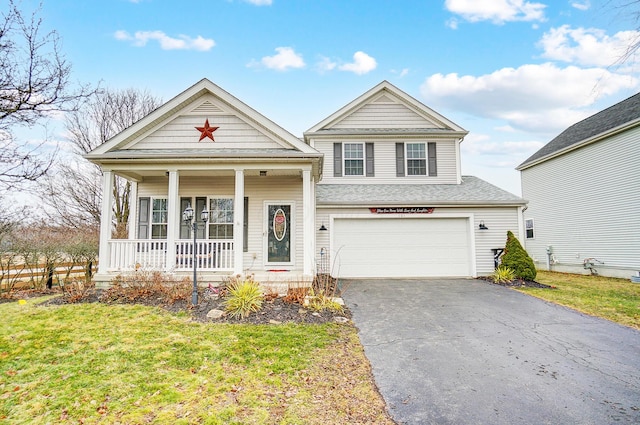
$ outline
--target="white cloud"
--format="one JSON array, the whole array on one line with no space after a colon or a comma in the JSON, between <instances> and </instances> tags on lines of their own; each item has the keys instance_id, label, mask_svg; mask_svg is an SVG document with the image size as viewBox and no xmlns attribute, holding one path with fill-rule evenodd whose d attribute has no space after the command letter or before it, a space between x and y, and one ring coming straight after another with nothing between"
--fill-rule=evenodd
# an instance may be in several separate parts
<instances>
[{"instance_id":1,"label":"white cloud","mask_svg":"<svg viewBox=\"0 0 640 425\"><path fill-rule=\"evenodd\" d=\"M114 33L114 37L118 40L123 41L132 41L134 46L143 47L151 40L157 40L162 50L187 50L208 51L216 45L214 39L206 39L201 36L194 38L184 35L180 35L176 38L170 37L161 31L137 31L133 35L123 30L119 30Z\"/></svg>"},{"instance_id":2,"label":"white cloud","mask_svg":"<svg viewBox=\"0 0 640 425\"><path fill-rule=\"evenodd\" d=\"M328 57L320 56L320 58L316 64L315 67L320 73L331 71L336 68L337 64L337 63L333 61L329 58Z\"/></svg>"},{"instance_id":3,"label":"white cloud","mask_svg":"<svg viewBox=\"0 0 640 425\"><path fill-rule=\"evenodd\" d=\"M377 67L377 63L375 59L362 51L357 51L353 56L353 62L349 63L339 66L339 70L345 71L352 72L358 75L362 75L367 73L373 70Z\"/></svg>"},{"instance_id":4,"label":"white cloud","mask_svg":"<svg viewBox=\"0 0 640 425\"><path fill-rule=\"evenodd\" d=\"M544 34L538 44L543 51L542 56L549 59L585 65L592 65L606 67L613 65L625 55L629 46L640 38L640 31L621 31L609 37L604 30L592 28L571 28L568 24L557 28L553 28ZM629 58L635 62L635 58Z\"/></svg>"},{"instance_id":5,"label":"white cloud","mask_svg":"<svg viewBox=\"0 0 640 425\"><path fill-rule=\"evenodd\" d=\"M302 68L306 65L301 55L297 54L292 47L277 47L276 50L277 54L270 56L266 56L262 58L260 64L269 69L274 69L280 71L285 71L292 68ZM248 66L253 66L256 64L251 64Z\"/></svg>"},{"instance_id":6,"label":"white cloud","mask_svg":"<svg viewBox=\"0 0 640 425\"><path fill-rule=\"evenodd\" d=\"M571 6L575 8L583 11L587 10L591 7L590 0L582 0L580 1L573 1L571 2Z\"/></svg>"},{"instance_id":7,"label":"white cloud","mask_svg":"<svg viewBox=\"0 0 640 425\"><path fill-rule=\"evenodd\" d=\"M272 5L272 0L244 0L248 3L258 6L268 6Z\"/></svg>"},{"instance_id":8,"label":"white cloud","mask_svg":"<svg viewBox=\"0 0 640 425\"><path fill-rule=\"evenodd\" d=\"M518 68L504 68L489 74L478 76L451 74L435 74L427 78L421 86L421 94L428 103L440 107L444 107L481 117L501 120L515 129L549 134L557 132L597 111L587 109L600 97L614 94L621 90L638 86L638 80L629 76L612 73L606 70L597 68L583 69L572 66L560 68L550 63L537 65L524 65Z\"/></svg>"},{"instance_id":9,"label":"white cloud","mask_svg":"<svg viewBox=\"0 0 640 425\"><path fill-rule=\"evenodd\" d=\"M545 19L544 14L545 5L541 3L531 2L523 0L445 0L445 8L451 12L460 16L469 22L490 21L496 24L501 24L511 21L542 21ZM457 21L450 20L447 25L454 29L457 27Z\"/></svg>"}]
</instances>

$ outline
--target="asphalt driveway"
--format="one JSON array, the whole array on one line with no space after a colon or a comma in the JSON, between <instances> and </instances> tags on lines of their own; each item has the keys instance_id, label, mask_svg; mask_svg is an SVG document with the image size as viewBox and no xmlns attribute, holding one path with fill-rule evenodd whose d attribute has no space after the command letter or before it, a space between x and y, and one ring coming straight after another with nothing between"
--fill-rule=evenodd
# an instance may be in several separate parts
<instances>
[{"instance_id":1,"label":"asphalt driveway","mask_svg":"<svg viewBox=\"0 0 640 425\"><path fill-rule=\"evenodd\" d=\"M345 300L351 311L377 384L395 421L399 424L604 424L640 423L640 332L531 297L510 289L475 280L444 279L440 280L362 280L346 281Z\"/></svg>"}]
</instances>

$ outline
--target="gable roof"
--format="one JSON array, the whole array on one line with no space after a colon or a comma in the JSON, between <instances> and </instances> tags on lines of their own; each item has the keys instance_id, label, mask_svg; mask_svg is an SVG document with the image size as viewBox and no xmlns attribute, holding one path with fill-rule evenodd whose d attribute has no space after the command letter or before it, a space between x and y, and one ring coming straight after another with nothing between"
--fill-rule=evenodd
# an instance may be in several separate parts
<instances>
[{"instance_id":1,"label":"gable roof","mask_svg":"<svg viewBox=\"0 0 640 425\"><path fill-rule=\"evenodd\" d=\"M577 148L597 141L640 124L640 92L569 127L519 165L516 169L522 170Z\"/></svg>"},{"instance_id":2,"label":"gable roof","mask_svg":"<svg viewBox=\"0 0 640 425\"><path fill-rule=\"evenodd\" d=\"M108 157L116 152L122 156L122 150L135 149L133 142L143 137L164 123L172 119L189 105L193 103L203 96L212 95L240 117L262 132L267 134L281 145L283 149L294 150L314 156L319 154L318 152L295 136L218 86L205 78L195 84L161 106L142 119L85 155L87 159L95 161ZM202 151L202 155L206 156L210 153Z\"/></svg>"},{"instance_id":3,"label":"gable roof","mask_svg":"<svg viewBox=\"0 0 640 425\"><path fill-rule=\"evenodd\" d=\"M385 80L380 83L312 127L304 133L305 139L318 136L367 134L368 135L388 135L396 132L400 134L423 135L427 134L434 135L446 133L455 137L463 137L469 132L425 105ZM349 125L349 118L359 112L376 103L382 103L403 108L414 117L415 122L421 121L425 124L423 129L412 125L406 128L399 127L387 128L380 127L372 128L357 128Z\"/></svg>"}]
</instances>

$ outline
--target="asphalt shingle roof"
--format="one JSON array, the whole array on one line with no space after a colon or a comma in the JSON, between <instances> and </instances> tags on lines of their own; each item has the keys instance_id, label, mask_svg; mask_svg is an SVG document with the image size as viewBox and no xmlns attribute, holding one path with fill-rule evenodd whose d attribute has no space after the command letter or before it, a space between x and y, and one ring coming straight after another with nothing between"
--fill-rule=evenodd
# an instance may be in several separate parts
<instances>
[{"instance_id":1,"label":"asphalt shingle roof","mask_svg":"<svg viewBox=\"0 0 640 425\"><path fill-rule=\"evenodd\" d=\"M462 176L462 184L329 184L319 184L316 188L317 205L377 205L384 206L401 204L405 206L412 205L423 205L427 206L438 205L522 205L527 204L525 200L515 195L474 176Z\"/></svg>"},{"instance_id":2,"label":"asphalt shingle roof","mask_svg":"<svg viewBox=\"0 0 640 425\"><path fill-rule=\"evenodd\" d=\"M588 139L640 118L640 93L630 97L569 127L518 166L517 169L537 160L553 154Z\"/></svg>"}]
</instances>

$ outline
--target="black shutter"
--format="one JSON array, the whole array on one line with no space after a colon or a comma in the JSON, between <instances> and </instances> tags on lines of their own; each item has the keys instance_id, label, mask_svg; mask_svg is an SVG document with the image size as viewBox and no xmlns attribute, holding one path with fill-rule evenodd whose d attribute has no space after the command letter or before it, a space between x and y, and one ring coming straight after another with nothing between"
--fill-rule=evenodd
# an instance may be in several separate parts
<instances>
[{"instance_id":1,"label":"black shutter","mask_svg":"<svg viewBox=\"0 0 640 425\"><path fill-rule=\"evenodd\" d=\"M137 232L138 232L137 239L148 239L149 237L150 200L149 197L139 197L138 212L138 225Z\"/></svg>"},{"instance_id":2,"label":"black shutter","mask_svg":"<svg viewBox=\"0 0 640 425\"><path fill-rule=\"evenodd\" d=\"M249 221L248 220L249 202L249 198L245 196L244 200L243 227L243 252L248 252L248 225Z\"/></svg>"},{"instance_id":3,"label":"black shutter","mask_svg":"<svg viewBox=\"0 0 640 425\"><path fill-rule=\"evenodd\" d=\"M182 220L182 213L187 207L187 206L191 205L191 198L187 197L181 197L180 200L180 239L187 239L187 240L191 238L191 226Z\"/></svg>"},{"instance_id":4,"label":"black shutter","mask_svg":"<svg viewBox=\"0 0 640 425\"><path fill-rule=\"evenodd\" d=\"M194 216L198 225L196 233L197 233L197 239L204 239L206 235L206 226L203 221L201 217L201 213L206 207L207 200L206 197L196 197L195 200L194 212Z\"/></svg>"},{"instance_id":5,"label":"black shutter","mask_svg":"<svg viewBox=\"0 0 640 425\"><path fill-rule=\"evenodd\" d=\"M396 163L397 177L403 177L405 176L405 172L404 149L404 143L396 143Z\"/></svg>"},{"instance_id":6,"label":"black shutter","mask_svg":"<svg viewBox=\"0 0 640 425\"><path fill-rule=\"evenodd\" d=\"M437 163L436 146L436 142L430 142L427 144L428 150L428 176L437 176Z\"/></svg>"},{"instance_id":7,"label":"black shutter","mask_svg":"<svg viewBox=\"0 0 640 425\"><path fill-rule=\"evenodd\" d=\"M368 177L372 177L375 175L374 166L374 144L372 143L367 143L365 144L366 148L366 176Z\"/></svg>"},{"instance_id":8,"label":"black shutter","mask_svg":"<svg viewBox=\"0 0 640 425\"><path fill-rule=\"evenodd\" d=\"M341 177L342 175L342 143L334 143L334 177Z\"/></svg>"}]
</instances>

